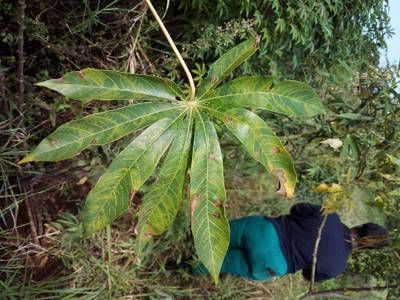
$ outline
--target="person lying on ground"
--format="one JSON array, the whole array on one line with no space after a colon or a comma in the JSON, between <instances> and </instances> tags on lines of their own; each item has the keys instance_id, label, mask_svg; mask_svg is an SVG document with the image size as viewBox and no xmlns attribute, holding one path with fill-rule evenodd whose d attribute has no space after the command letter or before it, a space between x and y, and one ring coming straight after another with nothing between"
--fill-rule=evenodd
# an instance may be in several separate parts
<instances>
[{"instance_id":1,"label":"person lying on ground","mask_svg":"<svg viewBox=\"0 0 400 300\"><path fill-rule=\"evenodd\" d=\"M321 206L304 203L299 203L292 207L289 215L283 215L278 217L252 216L244 217L230 221L230 244L221 269L221 273L228 273L252 280L268 280L274 277L279 277L302 270L303 275L307 280L311 280L313 254L319 229L323 219ZM381 226L373 223L368 223L357 226L350 229L342 223L339 217L335 212L328 216L322 231L317 254L317 260L315 274L315 281L317 282L337 277L345 271L348 257L352 251L362 249L374 249L381 248L390 244L389 234L388 230ZM190 268L192 274L210 274L202 263Z\"/></svg>"}]
</instances>

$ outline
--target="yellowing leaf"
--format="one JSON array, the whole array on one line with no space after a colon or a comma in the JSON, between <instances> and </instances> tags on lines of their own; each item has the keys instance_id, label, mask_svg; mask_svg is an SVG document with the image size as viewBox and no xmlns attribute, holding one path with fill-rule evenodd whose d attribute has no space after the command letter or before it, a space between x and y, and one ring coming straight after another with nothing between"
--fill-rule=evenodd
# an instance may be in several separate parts
<instances>
[{"instance_id":1,"label":"yellowing leaf","mask_svg":"<svg viewBox=\"0 0 400 300\"><path fill-rule=\"evenodd\" d=\"M79 71L70 72L58 79L53 79L38 83L37 86L43 86L56 91L70 98L83 101L89 101L94 99L103 100L130 100L134 99L143 100L176 100L176 97L183 98L183 94L179 87L173 82L169 80L153 76L132 74L108 70L98 70L89 68Z\"/></svg>"},{"instance_id":2,"label":"yellowing leaf","mask_svg":"<svg viewBox=\"0 0 400 300\"><path fill-rule=\"evenodd\" d=\"M87 235L89 235L105 227L126 211L129 205L132 193L136 193L153 172L162 156L168 148L175 136L175 131L173 127L175 119L162 119L154 124L143 132L116 157L106 171L100 178L95 186L88 195L82 214L83 224Z\"/></svg>"},{"instance_id":3,"label":"yellowing leaf","mask_svg":"<svg viewBox=\"0 0 400 300\"><path fill-rule=\"evenodd\" d=\"M262 119L255 114L247 110L238 108L239 109L233 109L225 113L222 120L227 127L239 140L250 155L259 162L270 172L278 178L280 186L279 185L278 193L289 198L293 198L296 182L296 174L294 168L293 162L291 157L275 134Z\"/></svg>"},{"instance_id":4,"label":"yellowing leaf","mask_svg":"<svg viewBox=\"0 0 400 300\"><path fill-rule=\"evenodd\" d=\"M317 186L317 187L313 189L313 192L327 192L329 187L326 183L321 183L321 184Z\"/></svg>"},{"instance_id":5,"label":"yellowing leaf","mask_svg":"<svg viewBox=\"0 0 400 300\"><path fill-rule=\"evenodd\" d=\"M191 169L190 196L191 216L191 226L195 244L196 252L201 260L208 270L217 284L220 270L227 250L229 245L229 224L225 214L224 203L226 200L226 194L224 185L223 166L222 156L216 131L213 125L209 120L205 120L200 115L195 124L195 132L193 148L193 155Z\"/></svg>"},{"instance_id":6,"label":"yellowing leaf","mask_svg":"<svg viewBox=\"0 0 400 300\"><path fill-rule=\"evenodd\" d=\"M329 185L325 183L321 183L321 184L314 188L313 191L314 192L327 192L334 193L341 192L343 191L343 187L341 185L334 183L330 185Z\"/></svg>"}]
</instances>

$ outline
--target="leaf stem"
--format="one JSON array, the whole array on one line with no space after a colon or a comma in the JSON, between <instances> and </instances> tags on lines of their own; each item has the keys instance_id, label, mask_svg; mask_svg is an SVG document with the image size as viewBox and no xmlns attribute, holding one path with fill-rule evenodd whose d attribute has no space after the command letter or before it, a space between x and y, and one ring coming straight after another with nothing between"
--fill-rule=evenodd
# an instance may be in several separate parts
<instances>
[{"instance_id":1,"label":"leaf stem","mask_svg":"<svg viewBox=\"0 0 400 300\"><path fill-rule=\"evenodd\" d=\"M111 299L112 283L111 275L112 259L112 255L111 246L112 248L111 239L111 226L109 225L108 224L106 228L107 240L107 255L108 257L107 274L108 288L110 297Z\"/></svg>"},{"instance_id":2,"label":"leaf stem","mask_svg":"<svg viewBox=\"0 0 400 300\"><path fill-rule=\"evenodd\" d=\"M189 99L190 101L194 101L195 93L195 87L194 83L193 78L187 66L180 53L171 37L168 32L162 21L152 4L150 0L145 0L148 5L152 13L160 26L161 29L168 41L178 59L184 70L188 79L190 86L190 92Z\"/></svg>"}]
</instances>

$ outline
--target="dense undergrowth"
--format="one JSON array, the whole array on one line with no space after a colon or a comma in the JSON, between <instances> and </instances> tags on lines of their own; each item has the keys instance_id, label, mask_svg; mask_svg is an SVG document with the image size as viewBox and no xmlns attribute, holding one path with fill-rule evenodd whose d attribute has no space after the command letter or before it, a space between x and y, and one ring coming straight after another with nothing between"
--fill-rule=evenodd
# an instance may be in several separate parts
<instances>
[{"instance_id":1,"label":"dense undergrowth","mask_svg":"<svg viewBox=\"0 0 400 300\"><path fill-rule=\"evenodd\" d=\"M240 299L296 299L307 291L307 283L297 274L267 283L253 282L227 276L216 287L208 277L196 278L182 272L166 271L166 263L171 260L179 262L193 254L193 245L184 216L189 208L184 208L173 227L166 235L152 243L144 260L139 262L134 251L136 217L145 188L136 196L130 209L109 231L104 231L89 239L81 239L78 214L88 191L126 141L84 151L75 159L52 164L44 163L18 168L16 162L23 154L60 124L88 113L116 107L117 103L79 103L37 88L33 83L59 76L67 71L93 67L167 76L178 81L183 79L181 70L142 1L29 1L25 13L25 92L22 105L18 97L17 71L18 59L18 2L7 0L0 3L0 108L0 182L0 298L11 299L112 298L133 299L138 298L161 299L181 298ZM210 1L172 1L167 8L164 1L154 1L160 12L166 11L164 22L176 39L199 82L205 73L206 66L227 49L253 32L261 32L264 52L246 64L240 71L245 74L261 73L310 81L324 100L330 114L307 121L262 113L279 136L284 136L285 145L294 158L299 181L294 201L289 202L276 196L274 180L244 154L230 135L222 136L228 203L227 212L231 218L252 214L276 215L287 212L294 202L307 201L320 204L325 196L311 191L321 182L342 184L348 191L341 201L346 208L339 212L349 227L369 220L384 224L396 235L399 224L399 146L400 98L396 90L399 68L376 69L378 48L384 45L383 37L390 31L384 2L339 1L336 8L330 8L330 1L317 2L327 16L316 21L305 4L313 1L288 1L286 6L280 1L243 1L231 8L223 1L217 1L217 9L212 11ZM356 254L352 255L347 274L319 285L318 289L396 284L400 282L399 264L400 254L397 248ZM399 291L358 293L357 297L397 299ZM320 142L329 138L340 139L343 143L342 148L334 149ZM368 23L364 33L354 34L355 26L359 29ZM333 29L343 23L343 35ZM313 47L316 56L307 56ZM310 31L310 26L326 29Z\"/></svg>"}]
</instances>

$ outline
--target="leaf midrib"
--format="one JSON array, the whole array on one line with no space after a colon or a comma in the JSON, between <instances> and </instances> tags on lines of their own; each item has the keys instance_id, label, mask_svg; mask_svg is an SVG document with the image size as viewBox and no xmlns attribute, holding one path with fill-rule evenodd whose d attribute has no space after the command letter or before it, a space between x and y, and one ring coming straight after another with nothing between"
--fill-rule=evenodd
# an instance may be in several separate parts
<instances>
[{"instance_id":1,"label":"leaf midrib","mask_svg":"<svg viewBox=\"0 0 400 300\"><path fill-rule=\"evenodd\" d=\"M175 169L175 173L174 171L173 176L169 177L171 178L164 187L165 186L169 188L167 190L166 188L164 193L163 191L158 198L154 202L156 207L161 201L162 203L162 197L166 194L168 190L172 183L176 177L180 169L178 167L176 168ZM190 137L190 133L191 127L189 123L188 128L188 129L186 133L185 144L183 147L183 152L185 152L188 139L189 135ZM180 155L180 160L179 158L178 166L181 166L184 155ZM147 220L144 224L144 225L147 224ZM189 122L192 122L191 118ZM190 119L191 117L191 112L190 114ZM186 158L187 160L187 156L185 156Z\"/></svg>"},{"instance_id":2,"label":"leaf midrib","mask_svg":"<svg viewBox=\"0 0 400 300\"><path fill-rule=\"evenodd\" d=\"M123 173L125 175L120 176L119 180L116 182L119 184L115 184L110 193L116 194L115 193L115 189L119 186L121 181L127 176L127 173L131 174L130 173L132 166L136 164L137 162L150 147L158 140L160 136L164 133L185 113L185 111L184 111L176 118L155 138L154 138L152 142L146 146L140 154L136 158L133 162L130 167L126 168L125 169L129 170ZM103 200L100 206L101 207L103 208L107 202ZM171 140L170 144L173 141ZM118 215L114 217L118 217ZM116 198L118 197L113 197Z\"/></svg>"},{"instance_id":3,"label":"leaf midrib","mask_svg":"<svg viewBox=\"0 0 400 300\"><path fill-rule=\"evenodd\" d=\"M272 92L245 92L243 93L227 94L220 96L213 97L204 99L199 101L199 104L210 101L211 100L220 99L224 100L221 98L240 96L245 96L253 94L264 94L271 95L275 97L284 97L289 98L295 102L309 105L313 107L318 111L324 112L322 111L324 110L320 108L312 103L299 100L290 96L277 94Z\"/></svg>"},{"instance_id":4,"label":"leaf midrib","mask_svg":"<svg viewBox=\"0 0 400 300\"><path fill-rule=\"evenodd\" d=\"M206 154L206 182L206 201L205 205L206 209L207 225L207 231L210 233L206 236L209 238L207 240L209 245L209 249L213 249L212 244L211 237L211 233L209 211L208 205L209 199L209 161L208 157L210 149L210 144L208 135L206 130L204 121L201 115L198 111L196 111L198 115L202 125L206 142L207 153ZM213 271L215 275L215 258L214 251L211 251L211 255L212 265L214 269Z\"/></svg>"},{"instance_id":5,"label":"leaf midrib","mask_svg":"<svg viewBox=\"0 0 400 300\"><path fill-rule=\"evenodd\" d=\"M79 87L94 88L100 90L105 90L113 92L128 92L134 94L146 96L150 96L159 99L164 99L176 101L175 96L177 96L181 97L180 95L174 94L172 97L171 95L165 96L160 96L138 92L134 92L133 90L124 88L119 88L109 87L90 85L79 84L65 83L53 83L53 85L59 85L68 88L73 88L79 91ZM48 85L40 84L37 85L42 86L49 87ZM102 98L105 100L117 100L109 98L111 99ZM91 99L96 99L96 97L95 97ZM127 99L125 100L129 100L131 99Z\"/></svg>"},{"instance_id":6,"label":"leaf midrib","mask_svg":"<svg viewBox=\"0 0 400 300\"><path fill-rule=\"evenodd\" d=\"M201 95L200 94L200 99L208 95L207 94L208 92L214 88L219 85L222 81L224 79L232 72L232 68L236 65L237 68L241 63L237 63L237 61L238 61L242 60L244 56L245 56L250 52L253 50L249 49L246 52L241 55L239 59L235 60L233 60L233 63L229 64L228 65L227 71L224 72L220 77L220 79L219 79L213 83L211 81L211 83L207 90ZM224 57L228 55L228 53L224 54L219 60L222 60ZM207 77L208 78L210 77L210 73ZM215 63L216 63L219 61L217 60ZM256 50L255 48L254 53Z\"/></svg>"},{"instance_id":7,"label":"leaf midrib","mask_svg":"<svg viewBox=\"0 0 400 300\"><path fill-rule=\"evenodd\" d=\"M139 120L146 117L155 115L159 113L165 112L171 110L177 109L180 107L176 106L178 107L174 107L159 111L150 113L138 118L128 120L128 121L120 123L110 128L101 130L95 133L90 134L85 137L81 137L77 139L76 140L63 145L64 146L48 151L39 152L41 154L49 153L55 151L60 151L60 149L65 149L63 148L68 147L72 144L83 141L85 139L90 138L103 133L110 130L114 130L129 123L138 121ZM106 143L110 143L123 137L123 136L116 139L111 140ZM88 145L88 146L82 149L81 150L81 151L91 146L91 144ZM74 129L81 130L83 130L74 126ZM94 113L93 115L87 116L87 118L89 118L95 115ZM103 145L102 143L98 144L97 143L94 145ZM85 118L83 118L79 120L83 120ZM125 136L129 134L128 132ZM136 129L137 130L140 128Z\"/></svg>"},{"instance_id":8,"label":"leaf midrib","mask_svg":"<svg viewBox=\"0 0 400 300\"><path fill-rule=\"evenodd\" d=\"M227 117L231 118L237 122L243 124L247 125L250 129L253 135L253 136L257 136L254 133L255 131L248 123L241 120L234 115L227 113L222 113L218 111L210 109L207 107L202 107L211 111L217 112L219 114L223 116L223 118L220 116L218 117L225 125L235 136L244 146L245 144L242 139L239 138L235 133L230 130L228 125L225 120L225 117ZM269 161L271 160L269 155L266 153L265 152L263 147L260 147L263 154L267 159ZM263 166L265 164L254 157L255 160L260 162ZM282 144L279 139L278 139L281 147L284 148ZM266 168L270 170L270 169L267 164ZM260 144L257 140L257 144L260 145ZM286 149L285 152L287 152Z\"/></svg>"}]
</instances>

